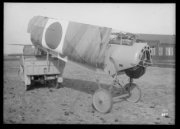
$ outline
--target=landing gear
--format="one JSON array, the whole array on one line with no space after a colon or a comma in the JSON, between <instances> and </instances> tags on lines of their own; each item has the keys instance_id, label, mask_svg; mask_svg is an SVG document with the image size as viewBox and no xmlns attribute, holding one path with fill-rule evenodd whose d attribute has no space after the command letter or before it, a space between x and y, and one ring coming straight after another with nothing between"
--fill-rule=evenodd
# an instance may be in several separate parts
<instances>
[{"instance_id":1,"label":"landing gear","mask_svg":"<svg viewBox=\"0 0 180 129\"><path fill-rule=\"evenodd\" d=\"M116 81L116 88L118 84L119 86L120 91L119 89L120 93L120 95L116 97L114 97L114 100L117 101L120 99L123 99L129 102L132 102L137 103L141 98L141 90L137 84L133 83L133 79L131 78L130 77L129 83L128 83L124 86L121 85L116 79L115 83Z\"/></svg>"},{"instance_id":2,"label":"landing gear","mask_svg":"<svg viewBox=\"0 0 180 129\"><path fill-rule=\"evenodd\" d=\"M96 110L102 113L106 113L110 111L112 107L113 102L118 101L121 99L123 99L129 102L134 102L134 103L138 102L141 98L141 91L139 87L134 83L133 84L133 80L131 77L129 83L124 86L122 86L119 82L119 81L116 77L112 86L107 90L101 87L98 81L98 85L99 89L97 90L93 96L93 105ZM120 94L117 96L112 98L112 87L115 87L119 89Z\"/></svg>"},{"instance_id":3,"label":"landing gear","mask_svg":"<svg viewBox=\"0 0 180 129\"><path fill-rule=\"evenodd\" d=\"M124 87L129 93L128 97L125 98L126 101L127 99L127 101L136 103L139 102L140 98L141 100L141 90L138 85L134 84L136 83L130 83L132 84L129 83L124 86Z\"/></svg>"}]
</instances>

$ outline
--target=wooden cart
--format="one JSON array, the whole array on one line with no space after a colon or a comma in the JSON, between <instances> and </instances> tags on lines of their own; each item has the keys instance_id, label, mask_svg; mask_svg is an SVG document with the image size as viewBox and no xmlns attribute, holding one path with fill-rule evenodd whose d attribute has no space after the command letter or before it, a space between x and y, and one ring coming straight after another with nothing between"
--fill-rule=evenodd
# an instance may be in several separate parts
<instances>
[{"instance_id":1,"label":"wooden cart","mask_svg":"<svg viewBox=\"0 0 180 129\"><path fill-rule=\"evenodd\" d=\"M36 50L37 48L32 47L34 46L24 46L23 53L20 60L20 66L19 75L20 75L22 80L25 84L25 89L28 90L32 84L33 84L37 81L38 81L44 84L47 84L49 81L53 83L53 85L57 88L59 88L60 84L63 82L62 73L61 67L62 63L60 60L54 57L51 57L51 55L46 54L42 52L38 52L41 50ZM25 49L31 51L31 54L25 52Z\"/></svg>"}]
</instances>

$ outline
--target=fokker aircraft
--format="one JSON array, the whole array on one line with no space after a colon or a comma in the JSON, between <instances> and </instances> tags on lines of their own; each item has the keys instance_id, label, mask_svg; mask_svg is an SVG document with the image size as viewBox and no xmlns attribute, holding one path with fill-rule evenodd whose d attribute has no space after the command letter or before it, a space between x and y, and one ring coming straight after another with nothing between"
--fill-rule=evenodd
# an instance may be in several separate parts
<instances>
[{"instance_id":1,"label":"fokker aircraft","mask_svg":"<svg viewBox=\"0 0 180 129\"><path fill-rule=\"evenodd\" d=\"M140 98L140 91L139 87L134 83L133 84L133 79L136 79L142 76L145 72L147 66L151 65L152 61L151 51L149 46L145 43L136 43L135 39L135 35L128 33L124 33L120 31L111 28L92 25L80 23L76 22L57 19L41 16L34 16L29 22L27 32L30 33L31 42L36 48L53 56L66 63L69 60L91 69L95 71L97 70L101 70L103 71L113 78L112 85L110 85L108 89L103 88L99 82L98 78L96 79L99 89L93 94L93 107L98 111L102 113L106 113L111 110L113 101L111 92L113 87L118 87L122 93L116 99L123 98L126 100L133 100L133 102L137 102ZM125 85L120 84L120 80L116 77L121 75L126 74L129 78L129 83ZM133 94L139 94L138 96Z\"/></svg>"}]
</instances>

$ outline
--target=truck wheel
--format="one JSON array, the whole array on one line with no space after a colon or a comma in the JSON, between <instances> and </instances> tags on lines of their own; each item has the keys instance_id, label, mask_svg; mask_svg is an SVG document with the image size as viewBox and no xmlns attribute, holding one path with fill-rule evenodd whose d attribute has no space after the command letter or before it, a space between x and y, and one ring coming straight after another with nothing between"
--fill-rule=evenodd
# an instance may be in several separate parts
<instances>
[{"instance_id":1,"label":"truck wheel","mask_svg":"<svg viewBox=\"0 0 180 129\"><path fill-rule=\"evenodd\" d=\"M55 79L55 84L54 88L58 89L63 87L62 83L59 83L57 79Z\"/></svg>"},{"instance_id":2,"label":"truck wheel","mask_svg":"<svg viewBox=\"0 0 180 129\"><path fill-rule=\"evenodd\" d=\"M57 78L55 80L55 88L58 89L63 87L62 82L63 84L63 77L61 76L57 76Z\"/></svg>"},{"instance_id":3,"label":"truck wheel","mask_svg":"<svg viewBox=\"0 0 180 129\"><path fill-rule=\"evenodd\" d=\"M31 85L26 85L26 90L25 88L26 91L30 90Z\"/></svg>"},{"instance_id":4,"label":"truck wheel","mask_svg":"<svg viewBox=\"0 0 180 129\"><path fill-rule=\"evenodd\" d=\"M25 89L26 91L30 89L31 85L31 78L30 77L25 75L25 80L24 78L25 84Z\"/></svg>"}]
</instances>

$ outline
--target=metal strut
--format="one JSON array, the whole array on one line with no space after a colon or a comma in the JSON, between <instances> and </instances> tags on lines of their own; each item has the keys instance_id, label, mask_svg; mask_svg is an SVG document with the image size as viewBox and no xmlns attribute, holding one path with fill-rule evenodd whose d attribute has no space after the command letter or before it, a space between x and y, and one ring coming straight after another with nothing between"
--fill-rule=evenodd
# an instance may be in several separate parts
<instances>
[{"instance_id":1,"label":"metal strut","mask_svg":"<svg viewBox=\"0 0 180 129\"><path fill-rule=\"evenodd\" d=\"M131 95L131 89L133 81L133 78L129 78L129 86L127 86L125 90L128 92L129 96Z\"/></svg>"},{"instance_id":2,"label":"metal strut","mask_svg":"<svg viewBox=\"0 0 180 129\"><path fill-rule=\"evenodd\" d=\"M130 82L129 80L130 84L130 88L131 87L133 82L133 78L130 78Z\"/></svg>"}]
</instances>

